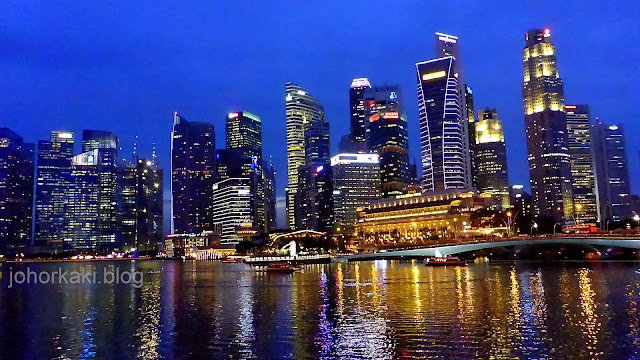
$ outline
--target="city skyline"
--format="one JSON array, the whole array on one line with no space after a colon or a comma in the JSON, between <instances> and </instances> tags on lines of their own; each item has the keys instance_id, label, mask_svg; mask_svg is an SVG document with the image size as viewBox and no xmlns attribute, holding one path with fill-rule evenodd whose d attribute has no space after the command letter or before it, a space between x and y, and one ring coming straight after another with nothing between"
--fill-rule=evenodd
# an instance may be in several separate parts
<instances>
[{"instance_id":1,"label":"city skyline","mask_svg":"<svg viewBox=\"0 0 640 360\"><path fill-rule=\"evenodd\" d=\"M419 159L418 121L417 100L412 96L415 82L415 63L432 57L432 34L439 30L456 36L461 39L466 81L473 87L476 110L487 106L498 109L504 124L511 184L522 184L528 189L524 127L520 91L522 75L521 53L524 33L534 27L550 27L558 53L558 65L564 82L566 103L582 103L590 105L592 118L598 117L606 124L624 123L627 134L634 133L637 125L626 119L623 112L625 107L614 106L616 99L606 93L622 85L624 90L621 96L630 100L634 92L633 72L628 78L604 75L613 65L604 62L605 55L589 52L595 46L603 50L608 60L612 58L604 35L584 24L562 22L557 15L549 15L548 19L528 19L497 32L487 30L485 37L497 37L493 48L506 56L489 60L483 59L482 36L460 24L426 21L418 27L423 31L410 33L406 28L393 34L411 40L415 51L408 51L400 43L397 47L399 54L392 59L351 60L329 76L320 76L310 68L302 69L300 64L294 64L289 68L269 68L259 73L255 66L261 62L261 54L243 60L255 77L227 70L237 77L237 83L226 87L211 78L209 83L192 78L207 73L196 67L175 88L171 79L163 79L156 90L142 83L139 90L148 89L152 90L140 103L127 99L128 90L115 99L100 91L81 96L73 91L67 94L70 86L63 81L56 86L66 96L64 101L54 102L55 106L47 106L59 95L47 95L37 91L26 93L31 78L19 78L20 68L9 68L10 85L6 92L3 107L13 111L2 119L1 125L8 127L32 143L47 138L50 131L69 130L79 134L82 129L98 129L114 132L122 143L122 154L128 154L133 146L135 134L140 136L138 153L150 155L152 143L157 143L160 166L168 170L170 162L169 151L171 115L175 110L191 121L213 122L217 132L216 142L221 145L224 140L224 114L239 109L245 109L261 117L267 129L265 133L264 159L273 158L277 173L278 197L283 198L286 181L286 152L281 141L274 142L266 140L285 137L284 101L281 88L285 82L291 81L310 91L326 109L326 120L331 123L332 155L337 154L338 139L349 130L349 102L347 89L354 78L367 77L379 85L399 83L404 94L405 111L409 122L410 160ZM627 148L632 180L638 177L637 140L628 137ZM609 16L608 31L633 40L638 31L623 32L627 19L623 14L616 25ZM77 92L88 89L81 76L93 75L104 80L107 76L87 71L80 60ZM248 84L259 84L265 99L255 99L251 90L244 95ZM190 79L202 87L186 92L195 99L188 99L177 91L189 85ZM581 74L588 71L601 82L597 88ZM126 75L126 81L145 79L150 73L142 71L139 75ZM323 70L335 68L335 62L313 62ZM48 47L37 47L29 49L42 56L50 54ZM406 7L397 11L400 17L414 17ZM21 46L19 33L8 31L15 39L12 46ZM335 55L341 46L326 46L324 51ZM29 62L24 64L18 59L12 60L29 68L42 64ZM101 52L90 48L86 53L89 58ZM165 193L170 189L165 171ZM632 181L632 193L638 193L637 185ZM356 43L349 51L362 51ZM257 74L277 74L263 79ZM516 13L523 10L511 8L506 9ZM79 110L79 104L92 105ZM575 36L575 32L584 32L585 36ZM305 49L305 44L298 44L296 48ZM215 98L214 104L203 100ZM43 118L47 119L46 126L41 126ZM44 26L36 21L32 27ZM57 53L64 61L66 54ZM63 76L54 72L47 76ZM51 71L44 62L44 71ZM72 35L74 29L64 29ZM107 89L115 85L106 82ZM74 40L83 38L76 33ZM12 57L5 57L11 65ZM108 39L97 38L109 44ZM339 18L345 25L347 20Z\"/></svg>"}]
</instances>

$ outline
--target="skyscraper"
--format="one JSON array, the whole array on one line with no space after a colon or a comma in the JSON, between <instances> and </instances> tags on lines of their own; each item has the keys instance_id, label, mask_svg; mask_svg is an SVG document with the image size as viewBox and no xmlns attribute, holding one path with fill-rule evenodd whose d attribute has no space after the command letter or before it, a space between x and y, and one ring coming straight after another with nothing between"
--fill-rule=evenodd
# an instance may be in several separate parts
<instances>
[{"instance_id":1,"label":"skyscraper","mask_svg":"<svg viewBox=\"0 0 640 360\"><path fill-rule=\"evenodd\" d=\"M219 150L218 169L218 181L229 178L248 178L251 182L251 192L253 199L253 209L255 224L252 225L267 229L267 220L265 212L265 182L263 165L262 142L262 125L260 117L245 111L229 113L226 118L226 150Z\"/></svg>"},{"instance_id":2,"label":"skyscraper","mask_svg":"<svg viewBox=\"0 0 640 360\"><path fill-rule=\"evenodd\" d=\"M162 228L163 220L163 170L159 169L155 159L145 159L137 158L134 162L125 164L118 169L119 175L118 191L119 195L118 204L120 232L119 230L121 248L128 251L134 248L141 252L154 251L163 239L163 232Z\"/></svg>"},{"instance_id":3,"label":"skyscraper","mask_svg":"<svg viewBox=\"0 0 640 360\"><path fill-rule=\"evenodd\" d=\"M382 86L366 89L365 94L365 108L367 145L370 150L379 154L379 159L381 178L381 192L384 197L402 194L410 183L408 147L408 129L406 117L403 111L402 101L399 86Z\"/></svg>"},{"instance_id":4,"label":"skyscraper","mask_svg":"<svg viewBox=\"0 0 640 360\"><path fill-rule=\"evenodd\" d=\"M269 233L277 228L276 200L276 173L274 168L272 164L265 161L263 164L265 184L264 186L265 192L265 199L264 203L265 209L265 215L266 223L265 232Z\"/></svg>"},{"instance_id":5,"label":"skyscraper","mask_svg":"<svg viewBox=\"0 0 640 360\"><path fill-rule=\"evenodd\" d=\"M324 109L320 103L304 89L292 83L286 83L285 87L286 99L287 147L288 173L288 185L286 189L287 205L287 213L286 217L290 228L295 228L296 223L295 214L295 197L298 187L298 172L300 167L305 165L305 129L312 124L324 122Z\"/></svg>"},{"instance_id":6,"label":"skyscraper","mask_svg":"<svg viewBox=\"0 0 640 360\"><path fill-rule=\"evenodd\" d=\"M333 176L334 209L335 219L335 224L343 227L347 230L352 229L356 222L357 218L357 207L367 206L370 200L380 197L380 179L379 154L359 154L340 154L331 158L331 164Z\"/></svg>"},{"instance_id":7,"label":"skyscraper","mask_svg":"<svg viewBox=\"0 0 640 360\"><path fill-rule=\"evenodd\" d=\"M423 190L428 191L468 188L465 158L463 121L459 89L454 56L417 63L418 85L418 94L420 118L420 131L423 178Z\"/></svg>"},{"instance_id":8,"label":"skyscraper","mask_svg":"<svg viewBox=\"0 0 640 360\"><path fill-rule=\"evenodd\" d=\"M47 245L57 248L62 248L64 244L65 220L67 199L65 195L71 185L70 179L71 173L71 161L74 151L74 132L53 131L49 141L39 141L37 153L37 169L35 215L35 245Z\"/></svg>"},{"instance_id":9,"label":"skyscraper","mask_svg":"<svg viewBox=\"0 0 640 360\"><path fill-rule=\"evenodd\" d=\"M190 122L175 113L172 137L172 233L197 233L208 230L213 230L212 197L213 187L216 177L216 160L215 133L213 124L201 122Z\"/></svg>"},{"instance_id":10,"label":"skyscraper","mask_svg":"<svg viewBox=\"0 0 640 360\"><path fill-rule=\"evenodd\" d=\"M308 125L305 130L305 165L300 167L298 173L299 177L298 186L294 203L296 222L296 229L308 229L320 231L329 231L333 221L332 188L330 162L330 154L329 123L323 122Z\"/></svg>"},{"instance_id":11,"label":"skyscraper","mask_svg":"<svg viewBox=\"0 0 640 360\"><path fill-rule=\"evenodd\" d=\"M108 252L114 250L118 245L116 241L116 237L118 230L118 226L116 213L117 195L117 170L118 140L115 134L107 131L91 130L84 130L83 133L82 145L83 153L87 153L98 162L90 166L95 166L99 177L98 192L98 201L99 205L98 214L98 235L97 244L100 250Z\"/></svg>"},{"instance_id":12,"label":"skyscraper","mask_svg":"<svg viewBox=\"0 0 640 360\"><path fill-rule=\"evenodd\" d=\"M447 57L452 57L456 60L453 64L453 72L457 79L457 83L461 113L462 151L463 169L464 175L465 187L469 188L473 186L473 174L472 147L474 143L471 138L473 136L472 131L474 116L473 101L473 97L471 89L466 83L460 53L460 39L456 36L436 32L434 37L436 50L435 55L435 59Z\"/></svg>"},{"instance_id":13,"label":"skyscraper","mask_svg":"<svg viewBox=\"0 0 640 360\"><path fill-rule=\"evenodd\" d=\"M526 45L523 50L524 80L522 93L523 98L532 199L535 216L550 217L556 221L573 219L573 197L571 173L569 158L567 127L564 104L563 80L558 76L555 48L551 42L550 30L533 29L526 33Z\"/></svg>"},{"instance_id":14,"label":"skyscraper","mask_svg":"<svg viewBox=\"0 0 640 360\"><path fill-rule=\"evenodd\" d=\"M465 93L466 119L467 120L469 137L468 136L469 147L470 169L471 167L470 175L470 179L471 187L476 188L478 187L478 179L477 177L478 173L477 169L477 165L475 161L476 151L475 147L476 145L475 131L476 121L474 110L473 91L471 87L467 85L465 88Z\"/></svg>"},{"instance_id":15,"label":"skyscraper","mask_svg":"<svg viewBox=\"0 0 640 360\"><path fill-rule=\"evenodd\" d=\"M598 220L597 190L595 179L595 166L592 147L591 136L591 128L588 105L565 105L566 121L567 121L569 158L573 183L573 188L575 215L577 221L582 223L587 222L594 222Z\"/></svg>"},{"instance_id":16,"label":"skyscraper","mask_svg":"<svg viewBox=\"0 0 640 360\"><path fill-rule=\"evenodd\" d=\"M89 253L99 250L107 251L101 245L100 241L103 229L99 226L102 219L100 198L101 190L101 175L99 169L100 159L100 149L94 149L72 157L70 174L68 178L68 186L65 192L64 229L64 248L70 250L81 253Z\"/></svg>"},{"instance_id":17,"label":"skyscraper","mask_svg":"<svg viewBox=\"0 0 640 360\"><path fill-rule=\"evenodd\" d=\"M7 128L0 128L0 251L18 248L30 244L32 236L32 218L34 179L34 144L25 143L21 137Z\"/></svg>"},{"instance_id":18,"label":"skyscraper","mask_svg":"<svg viewBox=\"0 0 640 360\"><path fill-rule=\"evenodd\" d=\"M362 143L366 142L366 130L365 115L364 98L365 90L372 87L371 86L367 78L358 78L353 80L349 91L350 107L350 121L351 137L352 141Z\"/></svg>"},{"instance_id":19,"label":"skyscraper","mask_svg":"<svg viewBox=\"0 0 640 360\"><path fill-rule=\"evenodd\" d=\"M217 182L213 186L213 217L216 223L220 224L221 230L221 243L236 243L242 240L236 233L236 229L242 225L247 223L254 224L254 212L253 201L251 191L251 183L249 179L245 178L230 178Z\"/></svg>"},{"instance_id":20,"label":"skyscraper","mask_svg":"<svg viewBox=\"0 0 640 360\"><path fill-rule=\"evenodd\" d=\"M502 124L495 109L486 109L478 111L478 121L475 125L475 159L477 174L478 191L482 192L486 192L491 194L496 209L501 210L506 209L510 207L506 149Z\"/></svg>"},{"instance_id":21,"label":"skyscraper","mask_svg":"<svg viewBox=\"0 0 640 360\"><path fill-rule=\"evenodd\" d=\"M630 202L630 188L628 164L625 148L625 143L622 125L613 125L607 126L598 121L592 131L593 139L595 163L597 178L596 182L597 184L600 207L600 217L603 224L606 228L606 222L610 220L616 221L628 219L632 217Z\"/></svg>"}]
</instances>

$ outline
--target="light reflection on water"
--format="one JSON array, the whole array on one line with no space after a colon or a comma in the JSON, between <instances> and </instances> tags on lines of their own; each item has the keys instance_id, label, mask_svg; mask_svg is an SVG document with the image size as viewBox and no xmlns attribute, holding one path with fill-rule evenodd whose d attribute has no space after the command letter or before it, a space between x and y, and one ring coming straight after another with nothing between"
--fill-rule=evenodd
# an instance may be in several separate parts
<instances>
[{"instance_id":1,"label":"light reflection on water","mask_svg":"<svg viewBox=\"0 0 640 360\"><path fill-rule=\"evenodd\" d=\"M328 359L513 358L640 358L640 275L637 263L588 264L584 263L558 263L476 264L465 267L431 268L416 262L375 261L349 264L307 265L301 274L271 274L243 264L146 261L122 262L107 263L30 263L31 269L53 270L61 266L70 271L82 266L93 266L100 273L103 267L145 271L143 286L138 289L128 285L41 285L6 289L7 266L0 289L0 358L158 358Z\"/></svg>"}]
</instances>

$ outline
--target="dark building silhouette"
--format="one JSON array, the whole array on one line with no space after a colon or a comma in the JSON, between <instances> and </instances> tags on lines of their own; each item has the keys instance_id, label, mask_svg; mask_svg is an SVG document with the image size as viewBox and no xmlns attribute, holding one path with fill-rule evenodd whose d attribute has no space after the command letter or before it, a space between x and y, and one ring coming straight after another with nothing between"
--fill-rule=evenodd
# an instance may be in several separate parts
<instances>
[{"instance_id":1,"label":"dark building silhouette","mask_svg":"<svg viewBox=\"0 0 640 360\"><path fill-rule=\"evenodd\" d=\"M350 128L351 142L358 143L364 143L366 140L366 129L365 114L364 97L366 89L372 88L367 78L359 78L353 80L349 91L350 107Z\"/></svg>"},{"instance_id":2,"label":"dark building silhouette","mask_svg":"<svg viewBox=\"0 0 640 360\"><path fill-rule=\"evenodd\" d=\"M35 146L24 142L22 137L7 128L0 128L0 251L8 251L32 244L32 219L34 180Z\"/></svg>"},{"instance_id":3,"label":"dark building silhouette","mask_svg":"<svg viewBox=\"0 0 640 360\"><path fill-rule=\"evenodd\" d=\"M172 233L196 233L207 230L213 230L212 203L213 184L216 178L216 158L215 133L213 124L201 122L190 122L175 113L172 137L172 178L171 182L172 204Z\"/></svg>"},{"instance_id":4,"label":"dark building silhouette","mask_svg":"<svg viewBox=\"0 0 640 360\"><path fill-rule=\"evenodd\" d=\"M526 33L526 44L523 50L524 80L522 91L524 108L531 190L535 216L552 218L556 221L572 219L574 210L571 172L569 158L567 127L564 105L564 93L562 79L558 76L555 46L551 43L550 30L534 29Z\"/></svg>"}]
</instances>

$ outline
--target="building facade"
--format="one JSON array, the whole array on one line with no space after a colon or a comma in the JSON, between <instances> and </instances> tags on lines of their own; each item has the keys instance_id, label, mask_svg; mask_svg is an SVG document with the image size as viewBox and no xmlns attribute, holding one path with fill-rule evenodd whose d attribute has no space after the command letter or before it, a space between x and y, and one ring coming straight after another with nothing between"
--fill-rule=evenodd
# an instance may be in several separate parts
<instances>
[{"instance_id":1,"label":"building facade","mask_svg":"<svg viewBox=\"0 0 640 360\"><path fill-rule=\"evenodd\" d=\"M84 130L82 141L82 152L97 162L89 166L95 166L99 177L98 190L98 231L97 246L102 251L108 252L113 250L118 247L117 239L118 227L116 208L117 202L117 169L118 147L118 140L115 134L107 131L93 130Z\"/></svg>"},{"instance_id":2,"label":"building facade","mask_svg":"<svg viewBox=\"0 0 640 360\"><path fill-rule=\"evenodd\" d=\"M582 223L599 221L597 198L597 191L595 177L595 165L593 155L591 136L591 127L589 109L588 105L565 105L566 119L567 123L569 158L573 183L574 208L576 221Z\"/></svg>"},{"instance_id":3,"label":"building facade","mask_svg":"<svg viewBox=\"0 0 640 360\"><path fill-rule=\"evenodd\" d=\"M552 218L556 221L573 219L574 209L571 171L569 157L567 127L564 105L564 96L563 83L558 74L555 48L551 41L550 29L534 29L526 33L526 44L523 50L524 80L522 91L524 108L531 190L535 216Z\"/></svg>"},{"instance_id":4,"label":"building facade","mask_svg":"<svg viewBox=\"0 0 640 360\"><path fill-rule=\"evenodd\" d=\"M299 168L305 165L305 129L312 124L324 122L324 108L315 98L304 89L292 83L287 83L285 86L286 98L285 96L286 108L287 142L288 184L286 191L286 217L289 228L295 228L296 224L295 211L295 203L296 193L298 189L299 172Z\"/></svg>"},{"instance_id":5,"label":"building facade","mask_svg":"<svg viewBox=\"0 0 640 360\"><path fill-rule=\"evenodd\" d=\"M32 213L33 205L35 150L34 144L25 143L22 137L7 128L0 128L0 251L15 250L31 244L32 236Z\"/></svg>"},{"instance_id":6,"label":"building facade","mask_svg":"<svg viewBox=\"0 0 640 360\"><path fill-rule=\"evenodd\" d=\"M474 124L475 158L477 185L478 190L483 193L490 193L494 201L494 205L497 210L502 210L510 208L509 187L507 161L506 149L502 124L495 109L486 109L478 111L478 122Z\"/></svg>"},{"instance_id":7,"label":"building facade","mask_svg":"<svg viewBox=\"0 0 640 360\"><path fill-rule=\"evenodd\" d=\"M456 59L450 56L416 64L418 77L418 95L420 119L420 132L423 187L425 191L439 191L453 189L461 189L469 187L468 178L467 162L465 152L465 135L463 129L463 114L456 68Z\"/></svg>"},{"instance_id":8,"label":"building facade","mask_svg":"<svg viewBox=\"0 0 640 360\"><path fill-rule=\"evenodd\" d=\"M137 158L134 162L125 164L119 168L118 198L119 241L121 248L126 251L136 249L141 252L151 252L158 249L163 240L163 171L159 168L155 159L147 159Z\"/></svg>"},{"instance_id":9,"label":"building facade","mask_svg":"<svg viewBox=\"0 0 640 360\"><path fill-rule=\"evenodd\" d=\"M255 218L255 225L266 230L269 221L265 207L265 177L262 147L262 124L260 116L244 111L229 113L226 118L226 150L219 151L220 157L218 161L218 181L229 178L236 178L241 177L250 179L251 183Z\"/></svg>"},{"instance_id":10,"label":"building facade","mask_svg":"<svg viewBox=\"0 0 640 360\"><path fill-rule=\"evenodd\" d=\"M212 205L212 188L216 178L216 158L215 133L213 124L201 122L189 122L175 112L172 136L171 188L172 198L172 224L171 229L172 233L198 233L204 231L211 230L213 226Z\"/></svg>"},{"instance_id":11,"label":"building facade","mask_svg":"<svg viewBox=\"0 0 640 360\"><path fill-rule=\"evenodd\" d=\"M429 192L418 192L372 201L368 207L362 208L358 211L358 219L356 225L356 236L366 243L372 243L378 245L406 243L427 243L437 241L441 239L457 239L465 235L471 223L471 216L474 211L488 207L487 199L479 196L472 190L460 189L456 190Z\"/></svg>"},{"instance_id":12,"label":"building facade","mask_svg":"<svg viewBox=\"0 0 640 360\"><path fill-rule=\"evenodd\" d=\"M353 80L349 91L350 107L350 127L351 141L359 143L365 143L366 139L366 132L365 113L364 98L365 90L372 87L367 78L358 78Z\"/></svg>"},{"instance_id":13,"label":"building facade","mask_svg":"<svg viewBox=\"0 0 640 360\"><path fill-rule=\"evenodd\" d=\"M213 185L213 218L220 229L222 244L227 244L240 242L243 239L236 234L236 229L245 224L254 224L255 216L251 191L251 181L246 178L230 178L218 182Z\"/></svg>"},{"instance_id":14,"label":"building facade","mask_svg":"<svg viewBox=\"0 0 640 360\"><path fill-rule=\"evenodd\" d=\"M457 74L458 90L461 113L462 149L462 153L465 188L469 188L473 186L473 151L472 147L474 143L472 137L474 112L473 105L473 95L470 87L466 85L460 50L460 39L456 36L436 32L434 37L436 50L435 55L435 59L446 57L453 57L455 60L454 65L454 74Z\"/></svg>"},{"instance_id":15,"label":"building facade","mask_svg":"<svg viewBox=\"0 0 640 360\"><path fill-rule=\"evenodd\" d=\"M369 150L378 153L381 178L381 194L385 197L403 194L410 183L408 142L408 126L406 117L403 111L399 86L381 86L365 89L365 113L367 146Z\"/></svg>"},{"instance_id":16,"label":"building facade","mask_svg":"<svg viewBox=\"0 0 640 360\"><path fill-rule=\"evenodd\" d=\"M628 219L632 217L628 163L626 154L624 134L622 125L612 125L608 126L598 121L594 127L592 132L593 138L594 152L600 210L600 217L603 225L606 229L607 221L618 221Z\"/></svg>"},{"instance_id":17,"label":"building facade","mask_svg":"<svg viewBox=\"0 0 640 360\"><path fill-rule=\"evenodd\" d=\"M37 153L37 169L35 195L34 244L50 246L57 249L63 249L65 235L65 219L67 200L66 194L71 186L71 162L74 152L74 132L53 131L49 141L39 141Z\"/></svg>"},{"instance_id":18,"label":"building facade","mask_svg":"<svg viewBox=\"0 0 640 360\"><path fill-rule=\"evenodd\" d=\"M333 193L335 225L342 227L344 231L350 231L357 222L357 208L368 206L369 201L376 199L380 196L380 179L379 154L365 154L357 153L355 154L339 154L331 158L331 164L333 176Z\"/></svg>"}]
</instances>

